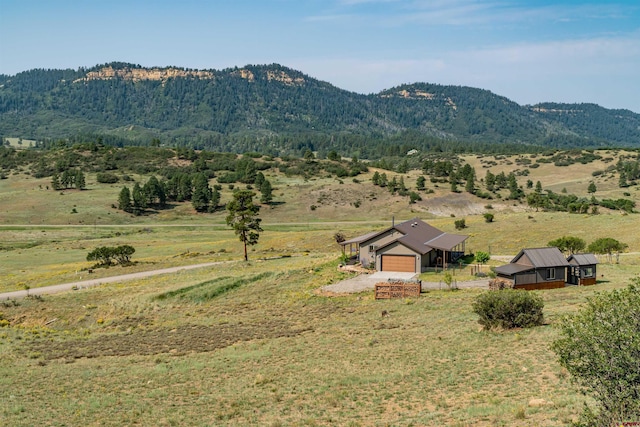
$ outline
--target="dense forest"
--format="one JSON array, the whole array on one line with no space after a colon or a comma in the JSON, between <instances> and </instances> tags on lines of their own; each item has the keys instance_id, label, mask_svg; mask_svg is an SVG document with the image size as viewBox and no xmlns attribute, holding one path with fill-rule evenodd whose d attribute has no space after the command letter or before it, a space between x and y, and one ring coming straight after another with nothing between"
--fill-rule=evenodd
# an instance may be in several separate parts
<instances>
[{"instance_id":1,"label":"dense forest","mask_svg":"<svg viewBox=\"0 0 640 427\"><path fill-rule=\"evenodd\" d=\"M488 91L474 88L420 83L396 87L377 94L363 95L343 90L281 65L251 66L221 70L193 70L171 67L149 69L126 63L110 63L88 69L66 70L31 70L12 76L0 75L0 136L19 137L50 143L56 140L99 136L101 141L110 145L149 145L153 140L164 145L233 152L259 151L263 153L301 155L308 149L323 155L334 149L363 158L377 158L402 154L413 149L449 152L477 151L510 152L534 151L544 148L598 147L608 146L640 147L640 115L626 110L610 110L591 104L546 104L523 106Z\"/></svg>"}]
</instances>

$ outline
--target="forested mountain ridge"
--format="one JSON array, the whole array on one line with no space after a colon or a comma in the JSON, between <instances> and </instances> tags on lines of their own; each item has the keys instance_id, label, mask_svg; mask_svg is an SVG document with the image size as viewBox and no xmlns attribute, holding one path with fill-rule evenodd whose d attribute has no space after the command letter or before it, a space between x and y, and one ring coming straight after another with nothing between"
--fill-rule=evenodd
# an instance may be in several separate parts
<instances>
[{"instance_id":1,"label":"forested mountain ridge","mask_svg":"<svg viewBox=\"0 0 640 427\"><path fill-rule=\"evenodd\" d=\"M523 106L486 90L467 87L420 83L395 87L376 94L364 95L343 90L281 65L252 65L222 70L194 70L176 67L146 68L137 65L116 62L87 69L49 70L36 69L9 76L0 74L0 135L35 139L66 138L80 134L97 134L119 138L127 143L148 143L153 137L170 144L231 151L253 149L267 151L327 150L337 148L363 155L373 155L392 146L420 148L485 146L494 144L555 147L640 146L640 115L627 110L610 110L591 104L570 105L545 103L534 106Z\"/></svg>"}]
</instances>

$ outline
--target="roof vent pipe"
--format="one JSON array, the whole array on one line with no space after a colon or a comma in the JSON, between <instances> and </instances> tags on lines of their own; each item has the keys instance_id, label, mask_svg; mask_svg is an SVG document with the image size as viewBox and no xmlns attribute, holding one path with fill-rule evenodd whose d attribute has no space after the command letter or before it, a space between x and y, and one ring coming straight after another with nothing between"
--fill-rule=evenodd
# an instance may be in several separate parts
<instances>
[{"instance_id":1,"label":"roof vent pipe","mask_svg":"<svg viewBox=\"0 0 640 427\"><path fill-rule=\"evenodd\" d=\"M392 216L392 227L396 226L395 225L395 216Z\"/></svg>"}]
</instances>

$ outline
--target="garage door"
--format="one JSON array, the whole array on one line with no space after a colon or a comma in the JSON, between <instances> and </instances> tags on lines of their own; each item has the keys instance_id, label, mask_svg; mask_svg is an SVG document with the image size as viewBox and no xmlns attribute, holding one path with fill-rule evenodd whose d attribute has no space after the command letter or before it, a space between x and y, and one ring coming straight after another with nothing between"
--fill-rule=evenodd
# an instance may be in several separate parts
<instances>
[{"instance_id":1,"label":"garage door","mask_svg":"<svg viewBox=\"0 0 640 427\"><path fill-rule=\"evenodd\" d=\"M407 272L415 272L415 256L388 255L382 255L382 265L381 270L384 271Z\"/></svg>"}]
</instances>

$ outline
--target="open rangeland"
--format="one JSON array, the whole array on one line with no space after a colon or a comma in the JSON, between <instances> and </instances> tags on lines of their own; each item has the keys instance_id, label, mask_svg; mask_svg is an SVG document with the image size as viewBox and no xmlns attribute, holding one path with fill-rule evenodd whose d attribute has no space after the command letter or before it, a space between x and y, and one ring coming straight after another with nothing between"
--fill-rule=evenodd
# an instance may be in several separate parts
<instances>
[{"instance_id":1,"label":"open rangeland","mask_svg":"<svg viewBox=\"0 0 640 427\"><path fill-rule=\"evenodd\" d=\"M102 425L187 426L250 425L283 426L346 425L563 426L578 418L586 398L576 390L549 347L559 331L555 328L562 315L576 311L594 293L626 286L640 271L638 215L603 210L598 216L536 211L521 203L503 200L484 200L465 194L453 206L445 183L414 205L371 184L372 170L356 182L331 178L304 179L271 173L276 204L261 210L264 231L258 244L250 249L248 263L242 262L242 244L224 224L224 212L196 215L188 204L138 218L112 209L121 185L97 185L89 175L87 191L46 191L47 180L13 175L0 182L2 224L0 228L0 292L167 267L223 261L221 265L37 298L0 302L0 419L3 425ZM482 332L471 306L481 290L431 291L416 299L375 301L372 292L328 298L317 290L349 276L337 271L339 248L333 237L338 230L350 237L389 226L393 215L397 221L419 216L444 231L455 232L454 219L466 218L469 250L512 256L524 247L544 247L548 241L564 235L579 236L588 242L610 236L630 245L618 264L601 263L596 286L544 291L546 325L528 330ZM552 179L555 166L544 163L528 177L535 181L537 172L543 185L576 192L588 183L593 164ZM135 246L132 266L88 269L94 264L84 259L95 246ZM623 192L604 181L597 186L611 198ZM405 175L408 185L414 186L417 170ZM495 222L485 223L484 212L495 212ZM231 194L225 187L223 201Z\"/></svg>"}]
</instances>

